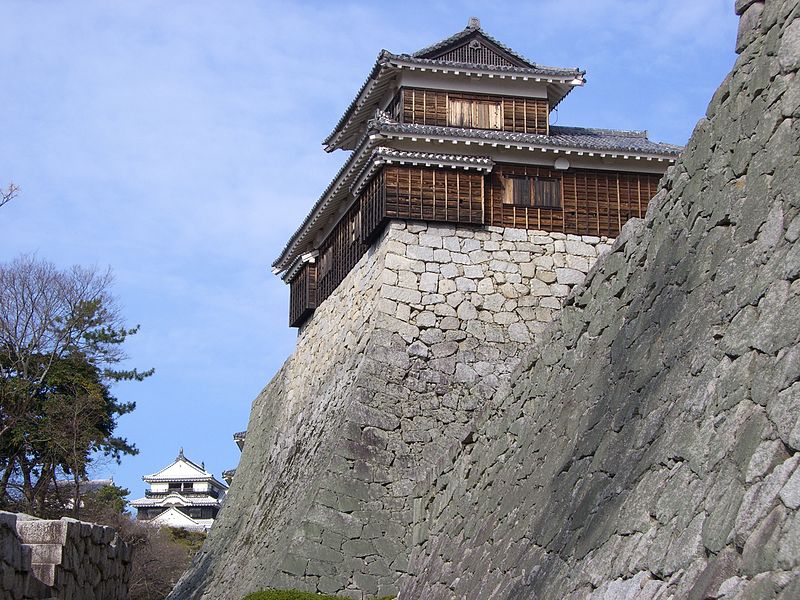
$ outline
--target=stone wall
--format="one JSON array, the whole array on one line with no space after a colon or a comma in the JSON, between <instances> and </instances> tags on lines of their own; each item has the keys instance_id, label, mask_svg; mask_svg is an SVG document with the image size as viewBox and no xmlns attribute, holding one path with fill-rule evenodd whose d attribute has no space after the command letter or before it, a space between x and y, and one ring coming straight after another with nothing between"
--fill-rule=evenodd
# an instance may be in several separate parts
<instances>
[{"instance_id":1,"label":"stone wall","mask_svg":"<svg viewBox=\"0 0 800 600\"><path fill-rule=\"evenodd\" d=\"M582 280L597 256L611 248L608 239L499 228L477 229L398 221L390 223L383 235L301 330L295 352L253 404L246 443L226 504L194 566L174 590L172 598L229 598L274 585L355 596L392 593L406 571L412 519L411 491L453 443L465 439L474 410L492 400L517 365L523 352L549 323L574 285Z\"/></svg>"},{"instance_id":2,"label":"stone wall","mask_svg":"<svg viewBox=\"0 0 800 600\"><path fill-rule=\"evenodd\" d=\"M12 600L125 600L128 596L128 582L130 574L131 548L119 540L112 528L65 518L58 520L43 520L20 514L0 512L0 597Z\"/></svg>"},{"instance_id":3,"label":"stone wall","mask_svg":"<svg viewBox=\"0 0 800 600\"><path fill-rule=\"evenodd\" d=\"M743 16L737 47L742 56L712 101L681 161L669 172L644 221L630 222L608 253L605 240L564 238L537 232L393 224L301 331L296 351L253 404L244 453L225 506L195 564L170 598L234 598L271 585L352 595L392 593L400 580L400 599L798 598L800 401L799 212L800 95L796 78L800 55L798 2L736 2ZM596 255L603 254L582 285L572 290Z\"/></svg>"},{"instance_id":4,"label":"stone wall","mask_svg":"<svg viewBox=\"0 0 800 600\"><path fill-rule=\"evenodd\" d=\"M473 423L466 443L455 445L415 493L414 551L399 599L517 599L800 598L800 244L800 84L800 9L796 1L736 2L742 18L737 48L741 55L698 124L682 159L668 172L643 221L628 222L611 251L600 260L512 377L512 388L501 403L487 406Z\"/></svg>"}]
</instances>

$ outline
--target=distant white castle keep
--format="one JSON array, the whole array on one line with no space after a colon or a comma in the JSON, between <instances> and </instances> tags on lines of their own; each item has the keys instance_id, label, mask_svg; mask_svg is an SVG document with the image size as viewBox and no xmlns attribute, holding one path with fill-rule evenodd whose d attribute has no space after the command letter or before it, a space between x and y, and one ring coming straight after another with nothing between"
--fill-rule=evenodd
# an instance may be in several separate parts
<instances>
[{"instance_id":1,"label":"distant white castle keep","mask_svg":"<svg viewBox=\"0 0 800 600\"><path fill-rule=\"evenodd\" d=\"M151 486L145 493L145 497L131 502L131 506L137 509L137 519L161 526L167 526L199 531L208 530L216 517L228 488L204 468L204 464L198 465L185 457L182 448L174 462L154 474L144 476L143 480Z\"/></svg>"}]
</instances>

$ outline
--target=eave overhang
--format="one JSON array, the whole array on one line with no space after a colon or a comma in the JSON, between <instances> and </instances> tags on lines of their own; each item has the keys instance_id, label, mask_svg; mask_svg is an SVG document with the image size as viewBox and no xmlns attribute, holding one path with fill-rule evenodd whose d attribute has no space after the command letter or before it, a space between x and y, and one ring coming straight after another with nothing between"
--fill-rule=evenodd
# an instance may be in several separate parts
<instances>
[{"instance_id":1,"label":"eave overhang","mask_svg":"<svg viewBox=\"0 0 800 600\"><path fill-rule=\"evenodd\" d=\"M313 249L307 245L310 235L324 237L334 225L343 209L347 208L375 171L386 162L469 169L474 167L490 173L494 163L487 157L471 155L482 155L481 148L489 151L498 149L527 151L541 155L588 157L642 161L672 164L681 152L682 147L651 142L646 138L646 132L637 132L561 127L551 128L556 134L544 135L396 123L383 112L379 111L369 123L359 147L342 167L273 264L273 272L281 275L284 281L291 281L305 262L304 257ZM398 150L384 145L394 141L446 145L451 152L438 152Z\"/></svg>"},{"instance_id":2,"label":"eave overhang","mask_svg":"<svg viewBox=\"0 0 800 600\"><path fill-rule=\"evenodd\" d=\"M279 257L272 264L274 274L284 273L282 277L284 281L288 281L290 272L296 273L301 257L296 251L306 239L314 226L331 218L336 214L337 202L346 199L349 194L349 187L347 183L355 173L359 172L370 155L370 151L378 144L378 137L374 135L364 135L358 149L352 153L348 159L342 166L326 189L319 198L300 226L290 238Z\"/></svg>"},{"instance_id":3,"label":"eave overhang","mask_svg":"<svg viewBox=\"0 0 800 600\"><path fill-rule=\"evenodd\" d=\"M379 55L369 76L333 130L322 143L328 153L338 148L352 150L363 132L363 127L386 99L386 92L395 86L398 72L404 70L437 73L476 79L495 79L547 84L548 101L551 109L555 108L573 88L585 84L585 71L577 68L571 69L544 67L492 66L415 57L411 55L396 55L384 50Z\"/></svg>"},{"instance_id":4,"label":"eave overhang","mask_svg":"<svg viewBox=\"0 0 800 600\"><path fill-rule=\"evenodd\" d=\"M219 481L214 476L200 477L170 477L166 478L147 476L142 477L144 482L149 483L179 482L184 483L192 483L194 482L203 483L207 482L212 483L224 490L228 487L226 484Z\"/></svg>"},{"instance_id":5,"label":"eave overhang","mask_svg":"<svg viewBox=\"0 0 800 600\"><path fill-rule=\"evenodd\" d=\"M388 140L406 140L417 142L472 146L480 148L528 150L558 154L617 159L629 159L673 163L680 154L682 147L665 144L652 144L661 148L644 149L640 148L597 144L595 147L572 140L560 140L559 136L547 135L514 133L498 131L390 123L385 123L380 126L379 132L382 138Z\"/></svg>"},{"instance_id":6,"label":"eave overhang","mask_svg":"<svg viewBox=\"0 0 800 600\"><path fill-rule=\"evenodd\" d=\"M375 147L382 137L371 127L367 138L370 142L362 146L361 150L354 154L342 170L334 181L335 185L328 194L324 194L317 203L304 224L290 240L281 256L273 264L274 272L279 273L285 282L291 282L305 262L314 262L317 253L302 250L301 245L308 238L315 223L330 221L320 232L323 239L339 218L330 219L328 215L339 216L343 210L347 210L373 176L382 166L390 164L473 170L485 173L490 173L495 163L488 157L468 156L460 156L448 154L423 152L408 152L386 147Z\"/></svg>"}]
</instances>

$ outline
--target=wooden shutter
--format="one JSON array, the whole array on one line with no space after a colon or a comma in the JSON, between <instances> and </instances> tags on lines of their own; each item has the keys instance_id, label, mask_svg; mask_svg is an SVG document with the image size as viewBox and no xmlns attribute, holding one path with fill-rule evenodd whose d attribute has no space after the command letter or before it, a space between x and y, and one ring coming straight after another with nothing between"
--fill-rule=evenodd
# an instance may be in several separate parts
<instances>
[{"instance_id":1,"label":"wooden shutter","mask_svg":"<svg viewBox=\"0 0 800 600\"><path fill-rule=\"evenodd\" d=\"M501 102L490 103L488 126L489 129L494 129L499 130L503 129L503 111Z\"/></svg>"},{"instance_id":2,"label":"wooden shutter","mask_svg":"<svg viewBox=\"0 0 800 600\"><path fill-rule=\"evenodd\" d=\"M561 193L560 182L558 179L544 178L536 178L534 182L534 207L558 209L561 208Z\"/></svg>"},{"instance_id":3,"label":"wooden shutter","mask_svg":"<svg viewBox=\"0 0 800 600\"><path fill-rule=\"evenodd\" d=\"M471 102L465 100L451 99L448 102L448 125L456 127L472 127Z\"/></svg>"},{"instance_id":4,"label":"wooden shutter","mask_svg":"<svg viewBox=\"0 0 800 600\"><path fill-rule=\"evenodd\" d=\"M514 196L513 192L514 190L513 177L502 177L503 189L504 192L503 197L503 203L505 204L514 205Z\"/></svg>"},{"instance_id":5,"label":"wooden shutter","mask_svg":"<svg viewBox=\"0 0 800 600\"><path fill-rule=\"evenodd\" d=\"M506 204L512 204L518 206L531 206L531 181L529 177L523 177L514 176L505 178L505 186L503 202Z\"/></svg>"},{"instance_id":6,"label":"wooden shutter","mask_svg":"<svg viewBox=\"0 0 800 600\"><path fill-rule=\"evenodd\" d=\"M531 206L531 183L529 178L525 177L521 177L519 178L515 178L514 185L514 204L520 206Z\"/></svg>"},{"instance_id":7,"label":"wooden shutter","mask_svg":"<svg viewBox=\"0 0 800 600\"><path fill-rule=\"evenodd\" d=\"M473 122L474 127L484 129L488 128L490 119L489 115L490 113L490 107L489 103L483 102L474 102L475 112L476 118Z\"/></svg>"},{"instance_id":8,"label":"wooden shutter","mask_svg":"<svg viewBox=\"0 0 800 600\"><path fill-rule=\"evenodd\" d=\"M448 103L448 126L487 129L503 130L503 110L501 101L490 101L459 99L449 98Z\"/></svg>"}]
</instances>

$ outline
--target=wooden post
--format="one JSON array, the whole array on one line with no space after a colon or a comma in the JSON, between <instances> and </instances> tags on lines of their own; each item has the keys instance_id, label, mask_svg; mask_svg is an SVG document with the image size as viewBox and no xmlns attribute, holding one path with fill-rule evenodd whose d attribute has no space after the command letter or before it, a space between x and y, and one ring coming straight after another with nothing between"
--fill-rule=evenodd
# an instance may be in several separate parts
<instances>
[{"instance_id":1,"label":"wooden post","mask_svg":"<svg viewBox=\"0 0 800 600\"><path fill-rule=\"evenodd\" d=\"M456 200L456 212L457 210L456 218L456 222L461 223L460 208L461 203L460 188L460 173L456 170L456 193L457 191Z\"/></svg>"},{"instance_id":2,"label":"wooden post","mask_svg":"<svg viewBox=\"0 0 800 600\"><path fill-rule=\"evenodd\" d=\"M512 131L516 132L516 100L512 98Z\"/></svg>"},{"instance_id":3,"label":"wooden post","mask_svg":"<svg viewBox=\"0 0 800 600\"><path fill-rule=\"evenodd\" d=\"M598 182L598 178L596 175L594 178L595 196L596 218L596 227L597 235L600 236L600 208L599 199Z\"/></svg>"},{"instance_id":4,"label":"wooden post","mask_svg":"<svg viewBox=\"0 0 800 600\"><path fill-rule=\"evenodd\" d=\"M424 216L424 168L419 168L420 182L420 219L423 220Z\"/></svg>"},{"instance_id":5,"label":"wooden post","mask_svg":"<svg viewBox=\"0 0 800 600\"><path fill-rule=\"evenodd\" d=\"M481 178L481 224L486 224L485 215L485 181L486 175L482 175Z\"/></svg>"},{"instance_id":6,"label":"wooden post","mask_svg":"<svg viewBox=\"0 0 800 600\"><path fill-rule=\"evenodd\" d=\"M447 204L449 200L447 190L448 183L447 178L447 170L444 173L444 220L447 221Z\"/></svg>"},{"instance_id":7,"label":"wooden post","mask_svg":"<svg viewBox=\"0 0 800 600\"><path fill-rule=\"evenodd\" d=\"M523 132L527 133L528 131L527 122L527 118L528 100L524 98L523 103Z\"/></svg>"},{"instance_id":8,"label":"wooden post","mask_svg":"<svg viewBox=\"0 0 800 600\"><path fill-rule=\"evenodd\" d=\"M437 216L436 209L436 170L434 169L432 173L432 190L433 196L432 200L433 204L432 209L433 218L436 219L436 214Z\"/></svg>"},{"instance_id":9,"label":"wooden post","mask_svg":"<svg viewBox=\"0 0 800 600\"><path fill-rule=\"evenodd\" d=\"M638 218L642 218L641 195L641 176L637 174L637 190L638 212Z\"/></svg>"}]
</instances>

